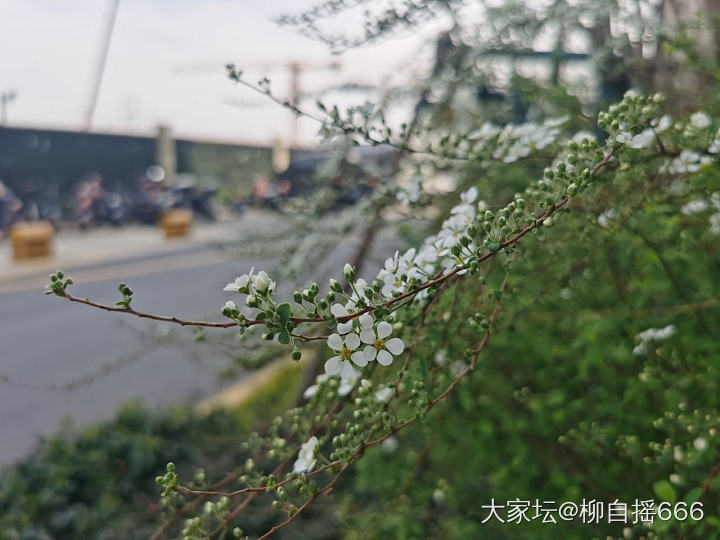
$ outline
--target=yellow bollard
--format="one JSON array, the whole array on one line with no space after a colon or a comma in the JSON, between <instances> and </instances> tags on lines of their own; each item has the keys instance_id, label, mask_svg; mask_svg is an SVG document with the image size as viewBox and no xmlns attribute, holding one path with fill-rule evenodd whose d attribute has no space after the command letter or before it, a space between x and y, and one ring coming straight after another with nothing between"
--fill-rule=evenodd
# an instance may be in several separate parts
<instances>
[{"instance_id":1,"label":"yellow bollard","mask_svg":"<svg viewBox=\"0 0 720 540\"><path fill-rule=\"evenodd\" d=\"M193 223L193 211L186 209L173 209L166 212L163 216L161 222L166 238L181 237L188 235Z\"/></svg>"},{"instance_id":2,"label":"yellow bollard","mask_svg":"<svg viewBox=\"0 0 720 540\"><path fill-rule=\"evenodd\" d=\"M16 224L12 227L10 235L13 248L13 256L15 260L23 260L41 257L46 257L51 255L51 245L54 235L54 229L51 223L46 221L40 221L38 222L21 222Z\"/></svg>"}]
</instances>

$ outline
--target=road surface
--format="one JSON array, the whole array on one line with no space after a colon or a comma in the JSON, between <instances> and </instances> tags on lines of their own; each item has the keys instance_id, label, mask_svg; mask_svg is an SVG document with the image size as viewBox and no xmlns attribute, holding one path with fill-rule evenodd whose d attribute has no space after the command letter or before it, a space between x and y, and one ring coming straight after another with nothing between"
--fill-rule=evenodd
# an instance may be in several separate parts
<instances>
[{"instance_id":1,"label":"road surface","mask_svg":"<svg viewBox=\"0 0 720 540\"><path fill-rule=\"evenodd\" d=\"M192 329L102 311L44 294L35 277L31 287L14 284L12 289L0 290L0 463L12 462L26 455L40 437L52 434L60 428L64 419L71 419L75 426L110 418L122 402L138 399L151 406L196 402L233 381L220 382L217 372L231 362L227 353L211 343L195 343ZM224 285L252 267L269 268L272 263L256 258L228 261L227 256L208 247L196 245L182 253L162 253L94 266L71 273L77 284L72 287L73 294L109 304L118 299L117 284L123 280L135 291L133 306L139 310L188 318L221 319L219 312L224 302L233 296L221 291ZM335 278L352 251L338 249L322 265L336 268ZM70 391L66 386L73 380L76 384Z\"/></svg>"}]
</instances>

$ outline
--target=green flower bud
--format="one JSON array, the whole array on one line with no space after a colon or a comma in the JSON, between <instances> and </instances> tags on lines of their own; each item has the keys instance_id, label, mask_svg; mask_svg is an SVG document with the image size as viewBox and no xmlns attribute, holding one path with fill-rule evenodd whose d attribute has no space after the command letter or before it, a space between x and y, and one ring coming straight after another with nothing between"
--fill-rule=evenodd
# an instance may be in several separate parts
<instances>
[{"instance_id":1,"label":"green flower bud","mask_svg":"<svg viewBox=\"0 0 720 540\"><path fill-rule=\"evenodd\" d=\"M342 286L339 282L334 279L330 279L330 289L335 292L342 292Z\"/></svg>"},{"instance_id":2,"label":"green flower bud","mask_svg":"<svg viewBox=\"0 0 720 540\"><path fill-rule=\"evenodd\" d=\"M493 253L498 251L501 247L499 243L491 240L492 239L487 239L485 243L485 247L491 252Z\"/></svg>"}]
</instances>

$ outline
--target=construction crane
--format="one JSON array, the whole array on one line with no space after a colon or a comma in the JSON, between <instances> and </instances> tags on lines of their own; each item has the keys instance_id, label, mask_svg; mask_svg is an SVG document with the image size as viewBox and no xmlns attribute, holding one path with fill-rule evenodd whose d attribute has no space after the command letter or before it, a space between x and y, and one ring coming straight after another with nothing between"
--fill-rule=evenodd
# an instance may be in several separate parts
<instances>
[{"instance_id":1,"label":"construction crane","mask_svg":"<svg viewBox=\"0 0 720 540\"><path fill-rule=\"evenodd\" d=\"M238 64L243 72L254 71L260 71L266 73L280 69L287 71L289 78L289 84L287 102L294 107L298 107L304 94L301 89L301 77L303 73L310 71L337 71L343 68L338 61L314 63L310 62L290 61L282 63ZM224 69L225 63L215 64L196 64L176 67L173 72L177 74L186 74L200 72L218 71ZM291 112L290 141L290 146L294 147L298 146L299 126L299 119L297 114Z\"/></svg>"}]
</instances>

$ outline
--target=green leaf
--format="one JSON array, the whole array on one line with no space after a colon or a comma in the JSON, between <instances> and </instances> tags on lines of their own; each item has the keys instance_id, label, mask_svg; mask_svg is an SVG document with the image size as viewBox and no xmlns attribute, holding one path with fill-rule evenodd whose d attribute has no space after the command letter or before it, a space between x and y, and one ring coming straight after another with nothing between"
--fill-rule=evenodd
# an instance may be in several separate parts
<instances>
[{"instance_id":1,"label":"green leaf","mask_svg":"<svg viewBox=\"0 0 720 540\"><path fill-rule=\"evenodd\" d=\"M683 501L689 505L697 501L702 493L702 487L696 487L691 490L684 496Z\"/></svg>"},{"instance_id":2,"label":"green leaf","mask_svg":"<svg viewBox=\"0 0 720 540\"><path fill-rule=\"evenodd\" d=\"M280 318L281 324L284 327L288 322L292 313L291 307L289 303L286 302L281 304L277 308L277 312Z\"/></svg>"},{"instance_id":3,"label":"green leaf","mask_svg":"<svg viewBox=\"0 0 720 540\"><path fill-rule=\"evenodd\" d=\"M667 480L659 480L653 484L653 491L661 500L673 503L677 502L677 496L674 488L671 483Z\"/></svg>"},{"instance_id":4,"label":"green leaf","mask_svg":"<svg viewBox=\"0 0 720 540\"><path fill-rule=\"evenodd\" d=\"M335 329L338 323L336 319L334 318L327 321L327 325L329 329Z\"/></svg>"},{"instance_id":5,"label":"green leaf","mask_svg":"<svg viewBox=\"0 0 720 540\"><path fill-rule=\"evenodd\" d=\"M288 331L283 331L278 335L278 339L279 343L284 344L288 344L290 341L290 335Z\"/></svg>"}]
</instances>

